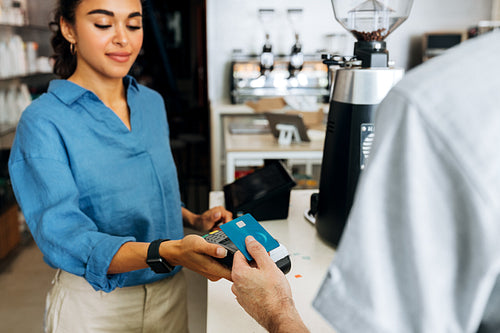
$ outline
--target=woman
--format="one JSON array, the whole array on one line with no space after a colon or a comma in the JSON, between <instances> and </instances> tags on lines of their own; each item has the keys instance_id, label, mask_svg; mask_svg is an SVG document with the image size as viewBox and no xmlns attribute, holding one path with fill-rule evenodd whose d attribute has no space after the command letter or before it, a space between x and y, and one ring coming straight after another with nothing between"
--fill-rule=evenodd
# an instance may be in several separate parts
<instances>
[{"instance_id":1,"label":"woman","mask_svg":"<svg viewBox=\"0 0 500 333\"><path fill-rule=\"evenodd\" d=\"M113 330L123 332L187 331L186 288L180 269L184 266L213 280L223 278L230 279L230 272L211 257L225 257L226 250L195 235L183 236L183 224L204 231L231 219L231 214L222 207L216 207L199 216L181 207L176 170L169 146L169 133L163 101L159 94L141 85L127 75L143 44L141 0L60 0L54 22L57 27L52 42L56 55L54 72L63 78L51 82L47 93L36 100L25 110L19 123L9 162L9 168L15 193L36 242L49 265L58 269L53 287L47 298L46 331L101 332Z\"/></svg>"}]
</instances>

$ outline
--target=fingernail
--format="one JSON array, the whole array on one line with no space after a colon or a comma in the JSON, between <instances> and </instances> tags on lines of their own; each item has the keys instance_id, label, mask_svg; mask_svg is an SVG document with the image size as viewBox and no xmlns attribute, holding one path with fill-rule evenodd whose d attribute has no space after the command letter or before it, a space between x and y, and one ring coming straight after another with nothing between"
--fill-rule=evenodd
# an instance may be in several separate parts
<instances>
[{"instance_id":1,"label":"fingernail","mask_svg":"<svg viewBox=\"0 0 500 333\"><path fill-rule=\"evenodd\" d=\"M221 212L216 212L214 215L215 219L220 219L221 215Z\"/></svg>"},{"instance_id":2,"label":"fingernail","mask_svg":"<svg viewBox=\"0 0 500 333\"><path fill-rule=\"evenodd\" d=\"M255 239L253 236L250 235L246 237L246 241L248 242L252 242L256 240Z\"/></svg>"},{"instance_id":3,"label":"fingernail","mask_svg":"<svg viewBox=\"0 0 500 333\"><path fill-rule=\"evenodd\" d=\"M220 248L217 248L216 252L218 257L226 257L227 255L227 250L223 248L219 247Z\"/></svg>"}]
</instances>

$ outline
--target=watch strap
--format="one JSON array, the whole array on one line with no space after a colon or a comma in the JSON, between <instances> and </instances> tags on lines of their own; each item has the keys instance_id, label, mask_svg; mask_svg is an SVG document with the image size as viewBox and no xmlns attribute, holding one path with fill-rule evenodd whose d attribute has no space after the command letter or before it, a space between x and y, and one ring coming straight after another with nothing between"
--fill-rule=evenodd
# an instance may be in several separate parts
<instances>
[{"instance_id":1,"label":"watch strap","mask_svg":"<svg viewBox=\"0 0 500 333\"><path fill-rule=\"evenodd\" d=\"M170 273L175 268L169 264L164 258L160 256L159 249L162 242L168 241L171 239L157 239L159 240L152 241L149 246L148 249L146 262L155 273Z\"/></svg>"}]
</instances>

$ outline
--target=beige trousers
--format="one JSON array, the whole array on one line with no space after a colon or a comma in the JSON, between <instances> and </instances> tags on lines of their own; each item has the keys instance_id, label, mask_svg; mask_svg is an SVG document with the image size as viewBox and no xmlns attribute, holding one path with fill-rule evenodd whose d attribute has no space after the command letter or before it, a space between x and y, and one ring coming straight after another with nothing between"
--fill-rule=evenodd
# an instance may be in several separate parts
<instances>
[{"instance_id":1,"label":"beige trousers","mask_svg":"<svg viewBox=\"0 0 500 333\"><path fill-rule=\"evenodd\" d=\"M73 333L108 332L135 333L162 332L188 333L187 314L187 288L185 278L182 271L172 277L149 284L130 287L118 288L109 293L94 290L85 279L63 271L58 270L54 279L52 288L47 295L45 321L45 333L56 333L69 332Z\"/></svg>"}]
</instances>

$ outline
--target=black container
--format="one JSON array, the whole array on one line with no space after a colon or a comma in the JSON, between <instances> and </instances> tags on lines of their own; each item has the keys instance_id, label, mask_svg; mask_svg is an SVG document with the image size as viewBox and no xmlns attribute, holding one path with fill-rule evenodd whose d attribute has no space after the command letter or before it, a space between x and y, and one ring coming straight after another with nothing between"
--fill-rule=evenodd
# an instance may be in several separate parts
<instances>
[{"instance_id":1,"label":"black container","mask_svg":"<svg viewBox=\"0 0 500 333\"><path fill-rule=\"evenodd\" d=\"M284 167L281 162L275 162L257 170L252 173L238 179L231 183L224 186L224 193L226 210L232 211L234 218L248 213L252 214L255 219L259 221L267 220L286 219L288 215L290 196L291 189L296 185L295 181Z\"/></svg>"},{"instance_id":2,"label":"black container","mask_svg":"<svg viewBox=\"0 0 500 333\"><path fill-rule=\"evenodd\" d=\"M382 68L343 68L336 71L334 89L331 97L321 170L316 227L319 235L325 240L335 246L339 244L353 201L359 177L367 162L375 134L374 116L378 105L394 85L403 75L404 71L400 69L380 67Z\"/></svg>"},{"instance_id":3,"label":"black container","mask_svg":"<svg viewBox=\"0 0 500 333\"><path fill-rule=\"evenodd\" d=\"M376 105L354 105L342 103L332 102L329 114L321 169L318 208L316 219L316 226L319 234L327 241L335 246L339 243L353 200L355 191L360 173L364 166L367 157L363 150L363 143L366 147L374 131L373 118Z\"/></svg>"}]
</instances>

